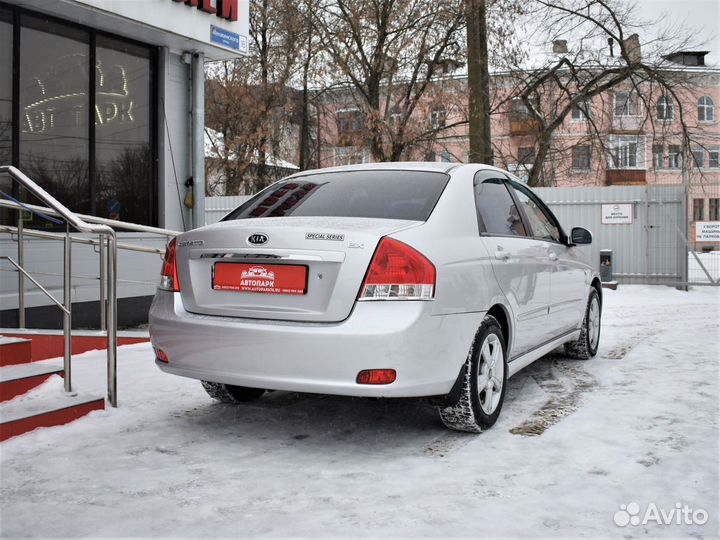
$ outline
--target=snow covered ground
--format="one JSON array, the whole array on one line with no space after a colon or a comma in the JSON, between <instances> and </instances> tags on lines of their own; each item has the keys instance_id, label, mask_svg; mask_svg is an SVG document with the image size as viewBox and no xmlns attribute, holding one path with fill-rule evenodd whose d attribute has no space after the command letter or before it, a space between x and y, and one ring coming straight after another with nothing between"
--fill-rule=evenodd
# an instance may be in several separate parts
<instances>
[{"instance_id":1,"label":"snow covered ground","mask_svg":"<svg viewBox=\"0 0 720 540\"><path fill-rule=\"evenodd\" d=\"M589 362L568 360L557 354L535 363L511 379L504 409L496 427L479 436L450 433L443 428L432 406L408 400L379 401L275 392L245 407L213 403L197 382L164 374L154 367L149 345L124 346L119 352L119 409L99 412L65 427L41 430L9 441L0 446L2 482L1 530L2 536L123 537L478 537L621 538L674 537L717 538L718 532L718 387L720 290L703 286L686 293L671 288L621 285L618 291L607 291L600 354ZM638 503L641 518L649 504L669 513L677 503L707 512L706 524L615 525L613 516L630 503ZM93 352L75 357L76 385L82 390L104 391L104 353ZM45 392L56 392L58 386L46 382Z\"/></svg>"}]
</instances>

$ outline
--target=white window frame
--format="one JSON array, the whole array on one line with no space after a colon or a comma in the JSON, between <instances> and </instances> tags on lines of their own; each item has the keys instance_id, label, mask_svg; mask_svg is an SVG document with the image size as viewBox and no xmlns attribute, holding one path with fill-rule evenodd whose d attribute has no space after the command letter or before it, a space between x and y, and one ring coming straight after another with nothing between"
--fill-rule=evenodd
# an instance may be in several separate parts
<instances>
[{"instance_id":1,"label":"white window frame","mask_svg":"<svg viewBox=\"0 0 720 540\"><path fill-rule=\"evenodd\" d=\"M698 146L693 146L691 149L691 163L693 168L701 169L705 168L705 148Z\"/></svg>"},{"instance_id":2,"label":"white window frame","mask_svg":"<svg viewBox=\"0 0 720 540\"><path fill-rule=\"evenodd\" d=\"M357 146L348 146L346 147L335 147L333 154L333 162L334 166L352 165L362 163L369 163L371 162L369 149Z\"/></svg>"},{"instance_id":3,"label":"white window frame","mask_svg":"<svg viewBox=\"0 0 720 540\"><path fill-rule=\"evenodd\" d=\"M653 144L652 147L652 157L653 169L656 170L666 169L665 162L665 148L664 144ZM656 148L660 148L660 153L656 152Z\"/></svg>"},{"instance_id":4,"label":"white window frame","mask_svg":"<svg viewBox=\"0 0 720 540\"><path fill-rule=\"evenodd\" d=\"M713 123L715 120L715 105L713 99L709 96L702 96L698 101L698 122L703 123ZM703 119L700 118L700 114L701 108L704 112Z\"/></svg>"},{"instance_id":5,"label":"white window frame","mask_svg":"<svg viewBox=\"0 0 720 540\"><path fill-rule=\"evenodd\" d=\"M608 168L615 170L646 170L645 157L645 141L643 137L631 135L616 135L608 137L607 150L607 154ZM635 145L635 153L633 158L632 149L632 145Z\"/></svg>"},{"instance_id":6,"label":"white window frame","mask_svg":"<svg viewBox=\"0 0 720 540\"><path fill-rule=\"evenodd\" d=\"M668 164L667 168L675 170L682 168L683 157L682 156L682 149L681 145L668 145ZM678 152L673 152L672 149L673 147L677 148Z\"/></svg>"},{"instance_id":7,"label":"white window frame","mask_svg":"<svg viewBox=\"0 0 720 540\"><path fill-rule=\"evenodd\" d=\"M571 152L571 169L574 171L589 171L592 167L592 148L590 144L577 144L572 147ZM582 147L587 148L587 166L581 167L577 167L575 164L575 153L576 149Z\"/></svg>"},{"instance_id":8,"label":"white window frame","mask_svg":"<svg viewBox=\"0 0 720 540\"><path fill-rule=\"evenodd\" d=\"M716 169L720 167L720 146L713 146L708 149L708 168ZM712 163L715 161L715 164Z\"/></svg>"},{"instance_id":9,"label":"white window frame","mask_svg":"<svg viewBox=\"0 0 720 540\"><path fill-rule=\"evenodd\" d=\"M613 117L620 118L635 118L643 116L643 103L637 91L633 89L628 91L618 91L613 93ZM617 104L619 94L628 94L625 103L632 103L631 96L636 96L636 111L634 111L630 114L617 114Z\"/></svg>"},{"instance_id":10,"label":"white window frame","mask_svg":"<svg viewBox=\"0 0 720 540\"><path fill-rule=\"evenodd\" d=\"M590 117L590 102L585 100L579 102L571 108L571 122L587 122Z\"/></svg>"},{"instance_id":11,"label":"white window frame","mask_svg":"<svg viewBox=\"0 0 720 540\"><path fill-rule=\"evenodd\" d=\"M441 129L445 127L447 123L447 111L444 107L436 106L431 110L430 117L430 125L432 129L437 130Z\"/></svg>"},{"instance_id":12,"label":"white window frame","mask_svg":"<svg viewBox=\"0 0 720 540\"><path fill-rule=\"evenodd\" d=\"M671 98L666 95L660 97L656 106L656 119L665 122L670 122L674 121L675 117L675 111L674 104ZM662 118L659 113L660 113L661 108L663 112Z\"/></svg>"}]
</instances>

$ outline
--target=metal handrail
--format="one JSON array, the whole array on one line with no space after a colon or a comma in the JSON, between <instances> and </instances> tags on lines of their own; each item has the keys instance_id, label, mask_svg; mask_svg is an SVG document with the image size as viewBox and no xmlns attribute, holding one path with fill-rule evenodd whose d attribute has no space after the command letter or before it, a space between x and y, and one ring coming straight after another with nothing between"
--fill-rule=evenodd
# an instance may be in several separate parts
<instances>
[{"instance_id":1,"label":"metal handrail","mask_svg":"<svg viewBox=\"0 0 720 540\"><path fill-rule=\"evenodd\" d=\"M51 301L65 313L69 315L72 313L61 303L44 287L29 274L26 270L10 257L6 256L0 256L0 259L8 260L17 270L17 271L21 272L47 296Z\"/></svg>"},{"instance_id":2,"label":"metal handrail","mask_svg":"<svg viewBox=\"0 0 720 540\"><path fill-rule=\"evenodd\" d=\"M115 230L107 224L91 224L71 211L40 186L14 166L0 166L0 174L7 174L49 207L41 210L45 213L53 212L76 230L83 233L91 233L100 235L101 241L100 257L104 262L104 250L107 249L107 262L105 268L107 287L107 300L105 317L107 325L107 366L108 400L113 407L117 407L117 271L117 239ZM71 313L72 309L71 294L71 265L72 243L68 228L64 240L64 263L63 304L65 308L63 315L64 353L64 387L66 392L72 393L71 370L72 343L71 338ZM18 266L23 267L22 229L20 225L18 233L20 237L18 243ZM14 203L2 205L17 210L30 209L25 205ZM20 291L24 291L23 272L18 273ZM19 303L19 317L24 324L24 306ZM22 225L22 219L17 222Z\"/></svg>"},{"instance_id":3,"label":"metal handrail","mask_svg":"<svg viewBox=\"0 0 720 540\"><path fill-rule=\"evenodd\" d=\"M123 250L153 254L164 256L165 249L118 242L117 246L118 250ZM22 235L53 240L63 240L66 235L31 229L22 228ZM98 240L75 236L70 238L73 243L98 246L102 243ZM20 230L17 226L0 225L0 233L19 234Z\"/></svg>"},{"instance_id":4,"label":"metal handrail","mask_svg":"<svg viewBox=\"0 0 720 540\"><path fill-rule=\"evenodd\" d=\"M105 225L119 229L137 232L142 232L160 235L168 237L173 237L179 235L179 231L143 225L127 222L83 214L76 213L75 216L82 219L85 223L93 223ZM12 201L0 200L0 207L27 210L38 212L53 216L63 217L61 213L55 210L27 203L19 204ZM0 173L3 173L3 167L0 167Z\"/></svg>"}]
</instances>

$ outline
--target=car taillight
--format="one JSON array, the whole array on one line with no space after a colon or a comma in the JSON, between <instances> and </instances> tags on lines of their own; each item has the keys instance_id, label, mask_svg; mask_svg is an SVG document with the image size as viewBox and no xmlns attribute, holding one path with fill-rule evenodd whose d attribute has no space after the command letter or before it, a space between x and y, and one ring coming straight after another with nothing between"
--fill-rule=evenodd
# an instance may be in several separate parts
<instances>
[{"instance_id":1,"label":"car taillight","mask_svg":"<svg viewBox=\"0 0 720 540\"><path fill-rule=\"evenodd\" d=\"M180 286L177 274L176 255L176 240L174 237L168 244L166 250L161 273L160 288L164 290L175 292L180 292Z\"/></svg>"},{"instance_id":2,"label":"car taillight","mask_svg":"<svg viewBox=\"0 0 720 540\"><path fill-rule=\"evenodd\" d=\"M420 253L406 244L387 237L382 239L375 253L359 295L358 300L362 301L375 300L431 300L434 295L436 273L434 265Z\"/></svg>"}]
</instances>

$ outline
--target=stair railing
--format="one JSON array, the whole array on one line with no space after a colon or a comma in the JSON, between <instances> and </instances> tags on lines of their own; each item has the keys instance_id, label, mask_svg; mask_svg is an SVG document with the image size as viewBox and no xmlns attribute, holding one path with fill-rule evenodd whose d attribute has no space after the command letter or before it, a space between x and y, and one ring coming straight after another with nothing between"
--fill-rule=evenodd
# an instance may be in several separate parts
<instances>
[{"instance_id":1,"label":"stair railing","mask_svg":"<svg viewBox=\"0 0 720 540\"><path fill-rule=\"evenodd\" d=\"M100 283L101 329L105 331L107 338L107 400L113 408L117 406L117 248L156 253L162 251L155 248L125 244L118 245L116 232L113 227L126 230L156 234L167 237L175 237L177 231L152 227L80 214L71 211L16 167L10 166L0 166L0 175L6 174L44 203L46 207L23 203L4 193L6 200L0 200L0 206L20 212L30 212L55 222L62 223L49 216L59 217L65 224L65 234L24 230L22 219L18 219L18 227L1 226L0 232L16 234L18 238L17 261L7 257L2 257L10 262L18 271L18 320L20 328L25 328L24 281L26 277L60 307L63 315L64 352L63 356L64 390L72 394L71 362L72 350L72 315L71 284L72 245L74 241L99 245L100 265ZM56 299L31 276L24 267L24 247L23 236L38 236L53 239L63 239L63 304ZM98 235L98 240L83 238L73 238L70 234L70 227L79 232Z\"/></svg>"}]
</instances>

